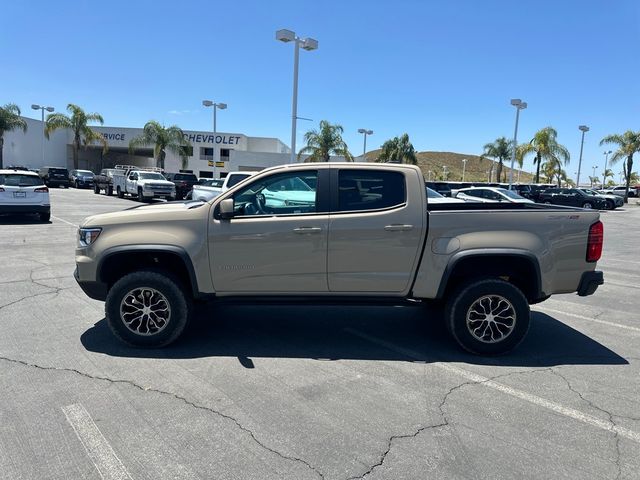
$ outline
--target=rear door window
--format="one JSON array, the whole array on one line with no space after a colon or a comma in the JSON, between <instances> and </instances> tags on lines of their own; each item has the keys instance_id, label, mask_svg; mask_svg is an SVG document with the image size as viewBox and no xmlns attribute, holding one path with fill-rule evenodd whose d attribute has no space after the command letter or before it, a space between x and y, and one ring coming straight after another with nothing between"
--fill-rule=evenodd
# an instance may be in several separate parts
<instances>
[{"instance_id":1,"label":"rear door window","mask_svg":"<svg viewBox=\"0 0 640 480\"><path fill-rule=\"evenodd\" d=\"M404 175L400 172L387 171L361 170L344 169L339 171L338 178L338 211L355 211L384 209L403 205L406 201L406 187Z\"/></svg>"}]
</instances>

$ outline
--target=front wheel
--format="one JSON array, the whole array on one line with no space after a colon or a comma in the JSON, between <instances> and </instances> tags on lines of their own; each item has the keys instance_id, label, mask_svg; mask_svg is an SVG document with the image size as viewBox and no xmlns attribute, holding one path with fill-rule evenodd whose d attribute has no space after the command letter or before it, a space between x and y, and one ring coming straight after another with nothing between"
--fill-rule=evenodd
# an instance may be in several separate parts
<instances>
[{"instance_id":1,"label":"front wheel","mask_svg":"<svg viewBox=\"0 0 640 480\"><path fill-rule=\"evenodd\" d=\"M497 355L507 353L517 346L524 338L529 328L530 320L530 312L527 300L519 288L505 281L498 279L488 279L471 282L464 284L455 291L446 305L446 311L445 315L447 328L459 345L471 353L483 355Z\"/></svg>"},{"instance_id":2,"label":"front wheel","mask_svg":"<svg viewBox=\"0 0 640 480\"><path fill-rule=\"evenodd\" d=\"M141 188L138 188L137 200L140 202L144 202L145 200L145 196L144 198L143 192Z\"/></svg>"},{"instance_id":3,"label":"front wheel","mask_svg":"<svg viewBox=\"0 0 640 480\"><path fill-rule=\"evenodd\" d=\"M113 194L113 186L109 185L106 189L106 195L108 196L112 196Z\"/></svg>"},{"instance_id":4,"label":"front wheel","mask_svg":"<svg viewBox=\"0 0 640 480\"><path fill-rule=\"evenodd\" d=\"M610 210L614 210L615 209L615 205L613 201L609 200L608 200L606 205L606 209Z\"/></svg>"},{"instance_id":5,"label":"front wheel","mask_svg":"<svg viewBox=\"0 0 640 480\"><path fill-rule=\"evenodd\" d=\"M117 193L117 197L122 199L123 197L124 199L124 194L121 189L119 185L116 190Z\"/></svg>"},{"instance_id":6,"label":"front wheel","mask_svg":"<svg viewBox=\"0 0 640 480\"><path fill-rule=\"evenodd\" d=\"M105 312L107 323L116 337L129 345L149 348L166 346L173 342L182 334L188 323L191 313L192 303L176 280L166 274L150 271L141 271L126 275L116 282L110 290L105 303Z\"/></svg>"},{"instance_id":7,"label":"front wheel","mask_svg":"<svg viewBox=\"0 0 640 480\"><path fill-rule=\"evenodd\" d=\"M588 202L584 202L582 206L583 209L591 209L593 208L592 204Z\"/></svg>"},{"instance_id":8,"label":"front wheel","mask_svg":"<svg viewBox=\"0 0 640 480\"><path fill-rule=\"evenodd\" d=\"M79 189L79 184L77 180L74 182L74 188Z\"/></svg>"},{"instance_id":9,"label":"front wheel","mask_svg":"<svg viewBox=\"0 0 640 480\"><path fill-rule=\"evenodd\" d=\"M96 184L94 184L94 194L100 194L100 189L98 185Z\"/></svg>"}]
</instances>

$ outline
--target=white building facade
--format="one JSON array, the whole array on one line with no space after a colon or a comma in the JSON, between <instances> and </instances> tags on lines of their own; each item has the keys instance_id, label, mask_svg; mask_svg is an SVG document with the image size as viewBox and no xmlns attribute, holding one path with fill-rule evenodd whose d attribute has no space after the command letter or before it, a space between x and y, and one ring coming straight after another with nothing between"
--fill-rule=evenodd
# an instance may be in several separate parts
<instances>
[{"instance_id":1,"label":"white building facade","mask_svg":"<svg viewBox=\"0 0 640 480\"><path fill-rule=\"evenodd\" d=\"M288 163L290 159L290 148L277 138L252 137L239 133L228 133L184 130L185 138L191 145L184 149L187 159L184 164L179 155L166 150L165 172L191 171L201 177L224 177L229 171L256 171L267 167ZM40 168L44 166L57 166L73 169L72 130L62 130L54 132L49 139L43 137L42 121L24 117L28 127L26 134L19 130L4 133L4 166L19 165L31 168ZM102 135L108 143L108 150L105 155L101 145L93 144L80 148L78 168L96 171L119 164L142 166L155 166L153 155L153 144L143 148L137 148L133 154L129 154L129 143L133 138L142 134L142 128L110 127L92 126L91 128Z\"/></svg>"}]
</instances>

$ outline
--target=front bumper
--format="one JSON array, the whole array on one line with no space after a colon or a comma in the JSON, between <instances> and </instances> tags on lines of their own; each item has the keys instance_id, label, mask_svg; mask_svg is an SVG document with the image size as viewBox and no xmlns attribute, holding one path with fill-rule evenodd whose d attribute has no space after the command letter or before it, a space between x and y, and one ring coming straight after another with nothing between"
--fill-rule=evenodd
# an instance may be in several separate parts
<instances>
[{"instance_id":1,"label":"front bumper","mask_svg":"<svg viewBox=\"0 0 640 480\"><path fill-rule=\"evenodd\" d=\"M603 271L590 271L583 273L579 284L577 292L579 296L587 296L592 295L596 291L598 287L604 283Z\"/></svg>"},{"instance_id":2,"label":"front bumper","mask_svg":"<svg viewBox=\"0 0 640 480\"><path fill-rule=\"evenodd\" d=\"M85 294L92 299L101 301L105 301L107 296L108 290L106 284L101 282L80 280L77 266L74 272L74 277L76 281Z\"/></svg>"}]
</instances>

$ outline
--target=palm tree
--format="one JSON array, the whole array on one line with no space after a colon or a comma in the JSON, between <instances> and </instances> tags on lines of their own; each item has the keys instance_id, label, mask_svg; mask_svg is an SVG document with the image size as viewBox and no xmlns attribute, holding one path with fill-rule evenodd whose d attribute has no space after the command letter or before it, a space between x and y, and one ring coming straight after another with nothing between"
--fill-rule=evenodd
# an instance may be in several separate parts
<instances>
[{"instance_id":1,"label":"palm tree","mask_svg":"<svg viewBox=\"0 0 640 480\"><path fill-rule=\"evenodd\" d=\"M633 172L633 157L634 153L640 152L640 131L636 132L630 130L621 135L617 134L608 135L600 141L600 145L609 144L616 144L619 149L615 151L610 159L611 165L626 157L626 166L624 163L623 165L626 181L626 187L624 201L628 203L628 193L631 180L631 176L627 172Z\"/></svg>"},{"instance_id":2,"label":"palm tree","mask_svg":"<svg viewBox=\"0 0 640 480\"><path fill-rule=\"evenodd\" d=\"M337 124L331 124L324 119L320 123L320 131L314 129L305 133L304 138L307 144L298 153L298 159L305 154L309 154L304 162L329 162L331 155L336 155L343 156L346 161L353 161L353 157L342 137L342 134L344 130L342 126Z\"/></svg>"},{"instance_id":3,"label":"palm tree","mask_svg":"<svg viewBox=\"0 0 640 480\"><path fill-rule=\"evenodd\" d=\"M156 166L162 169L165 167L165 159L167 150L179 156L181 159L183 170L186 166L188 160L187 149L191 144L185 137L182 129L175 125L166 128L157 121L151 120L144 125L142 134L130 140L129 145L129 151L132 155L137 147L149 146L153 145L154 149L154 157L156 160Z\"/></svg>"},{"instance_id":4,"label":"palm tree","mask_svg":"<svg viewBox=\"0 0 640 480\"><path fill-rule=\"evenodd\" d=\"M568 178L565 170L563 170L561 164L554 160L543 163L542 168L543 175L547 178L548 184L555 180L554 179L558 182L558 187L562 187L562 182L568 183Z\"/></svg>"},{"instance_id":5,"label":"palm tree","mask_svg":"<svg viewBox=\"0 0 640 480\"><path fill-rule=\"evenodd\" d=\"M537 164L535 183L539 183L540 169L542 167L543 161L548 162L554 162L560 165L561 163L568 164L570 159L570 155L567 148L557 142L557 131L551 127L545 127L537 132L529 144L524 144L523 151L524 155L531 153L535 153L534 164Z\"/></svg>"},{"instance_id":6,"label":"palm tree","mask_svg":"<svg viewBox=\"0 0 640 480\"><path fill-rule=\"evenodd\" d=\"M417 158L415 149L409 140L408 134L404 133L403 135L386 141L381 148L381 152L375 162L404 163L415 165L417 164Z\"/></svg>"},{"instance_id":7,"label":"palm tree","mask_svg":"<svg viewBox=\"0 0 640 480\"><path fill-rule=\"evenodd\" d=\"M67 109L71 115L60 113L53 113L48 115L45 124L45 135L48 140L51 133L59 129L70 129L73 133L73 161L74 169L78 169L78 153L81 146L85 148L90 144L96 142L101 143L103 147L102 153L105 154L108 149L107 142L103 135L95 131L88 126L88 122L96 122L102 125L104 122L103 117L97 113L87 113L79 106L72 104L68 104Z\"/></svg>"},{"instance_id":8,"label":"palm tree","mask_svg":"<svg viewBox=\"0 0 640 480\"><path fill-rule=\"evenodd\" d=\"M3 155L4 133L17 129L21 129L25 133L27 129L27 124L25 120L20 117L21 112L18 106L12 103L8 103L1 107L0 108L0 169L3 168Z\"/></svg>"},{"instance_id":9,"label":"palm tree","mask_svg":"<svg viewBox=\"0 0 640 480\"><path fill-rule=\"evenodd\" d=\"M494 142L485 144L483 148L483 152L480 157L481 159L486 157L496 159L498 160L497 171L497 181L500 182L503 168L503 162L508 159L511 158L513 141L508 140L504 137L499 137Z\"/></svg>"}]
</instances>

